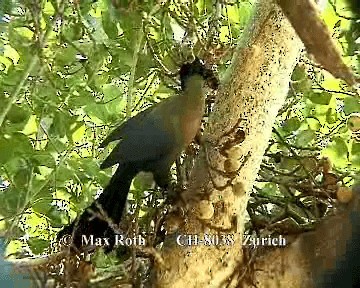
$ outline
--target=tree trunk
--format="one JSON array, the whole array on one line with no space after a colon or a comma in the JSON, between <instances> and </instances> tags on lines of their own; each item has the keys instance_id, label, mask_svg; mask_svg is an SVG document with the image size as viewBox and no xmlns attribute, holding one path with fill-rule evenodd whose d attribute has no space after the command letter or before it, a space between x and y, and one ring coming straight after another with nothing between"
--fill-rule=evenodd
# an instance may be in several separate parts
<instances>
[{"instance_id":1,"label":"tree trunk","mask_svg":"<svg viewBox=\"0 0 360 288\"><path fill-rule=\"evenodd\" d=\"M161 255L164 265L158 265L156 273L156 287L236 287L241 278L242 256L242 243L246 205L271 134L276 115L283 104L287 94L291 75L298 58L302 45L295 32L276 4L271 1L263 0L255 8L253 21L249 24L232 62L232 66L223 80L214 108L209 120L209 125L205 133L203 149L192 174L192 180L183 196L188 206L185 223L176 234L170 235L165 243ZM215 236L220 231L225 235L234 234L235 245L200 245L184 247L175 243L178 234L196 234L201 238L205 232ZM204 214L212 216L209 220ZM200 197L203 201L194 201Z\"/></svg>"}]
</instances>

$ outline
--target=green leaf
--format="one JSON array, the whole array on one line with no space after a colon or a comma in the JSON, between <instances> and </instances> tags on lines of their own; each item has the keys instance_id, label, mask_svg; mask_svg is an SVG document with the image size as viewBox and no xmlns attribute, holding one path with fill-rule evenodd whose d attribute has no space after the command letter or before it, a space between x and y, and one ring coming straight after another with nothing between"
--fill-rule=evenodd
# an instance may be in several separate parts
<instances>
[{"instance_id":1,"label":"green leaf","mask_svg":"<svg viewBox=\"0 0 360 288\"><path fill-rule=\"evenodd\" d=\"M25 206L27 202L27 195L26 190L22 189L17 189L13 186L9 186L9 187L2 191L0 191L0 207L1 215L6 216L4 217L9 217L17 215Z\"/></svg>"},{"instance_id":2,"label":"green leaf","mask_svg":"<svg viewBox=\"0 0 360 288\"><path fill-rule=\"evenodd\" d=\"M275 195L277 190L277 187L275 183L267 183L261 188L260 192L261 191L260 193L263 195Z\"/></svg>"},{"instance_id":3,"label":"green leaf","mask_svg":"<svg viewBox=\"0 0 360 288\"><path fill-rule=\"evenodd\" d=\"M74 171L71 166L64 164L62 165L60 165L56 171L56 177L55 175L56 182L56 186L59 187L64 187L66 183L66 181L72 180L74 177Z\"/></svg>"},{"instance_id":4,"label":"green leaf","mask_svg":"<svg viewBox=\"0 0 360 288\"><path fill-rule=\"evenodd\" d=\"M34 254L40 254L44 252L44 250L48 248L50 244L51 243L47 240L42 239L35 237L31 237L27 242L31 250Z\"/></svg>"},{"instance_id":5,"label":"green leaf","mask_svg":"<svg viewBox=\"0 0 360 288\"><path fill-rule=\"evenodd\" d=\"M315 93L309 93L307 96L308 99L312 102L316 104L324 105L328 105L330 103L332 96L332 94L327 92L323 92L319 93L313 92Z\"/></svg>"},{"instance_id":6,"label":"green leaf","mask_svg":"<svg viewBox=\"0 0 360 288\"><path fill-rule=\"evenodd\" d=\"M51 206L49 211L46 214L46 215L49 219L51 223L52 227L58 228L63 227L66 222L67 224L67 216L65 212L66 211L59 211L57 207Z\"/></svg>"},{"instance_id":7,"label":"green leaf","mask_svg":"<svg viewBox=\"0 0 360 288\"><path fill-rule=\"evenodd\" d=\"M104 84L102 88L103 89L104 97L104 102L107 102L113 100L121 95L121 93L118 87L114 84Z\"/></svg>"},{"instance_id":8,"label":"green leaf","mask_svg":"<svg viewBox=\"0 0 360 288\"><path fill-rule=\"evenodd\" d=\"M136 190L145 191L153 187L154 182L153 177L151 174L152 173L139 173L134 179L133 184Z\"/></svg>"},{"instance_id":9,"label":"green leaf","mask_svg":"<svg viewBox=\"0 0 360 288\"><path fill-rule=\"evenodd\" d=\"M23 124L22 127L25 126L25 125L31 114L31 112L23 106L17 104L13 104L11 108L11 109L7 115L7 119L14 124L19 124L19 123Z\"/></svg>"},{"instance_id":10,"label":"green leaf","mask_svg":"<svg viewBox=\"0 0 360 288\"><path fill-rule=\"evenodd\" d=\"M349 115L355 112L355 113L360 111L360 99L353 97L346 97L344 100L344 113L347 115Z\"/></svg>"},{"instance_id":11,"label":"green leaf","mask_svg":"<svg viewBox=\"0 0 360 288\"><path fill-rule=\"evenodd\" d=\"M13 178L14 184L15 184L17 188L26 189L28 188L28 186L32 171L32 169L30 166L26 166L24 167L20 167L17 172Z\"/></svg>"},{"instance_id":12,"label":"green leaf","mask_svg":"<svg viewBox=\"0 0 360 288\"><path fill-rule=\"evenodd\" d=\"M107 123L109 119L109 114L110 114L107 108L107 105L99 103L93 103L89 105L88 105L84 108L85 112L91 117L95 117L103 123ZM96 118L95 120L94 118L93 121L97 122Z\"/></svg>"},{"instance_id":13,"label":"green leaf","mask_svg":"<svg viewBox=\"0 0 360 288\"><path fill-rule=\"evenodd\" d=\"M332 124L336 123L338 119L337 114L335 110L336 109L330 108L329 108L326 113L326 119L327 123Z\"/></svg>"},{"instance_id":14,"label":"green leaf","mask_svg":"<svg viewBox=\"0 0 360 288\"><path fill-rule=\"evenodd\" d=\"M102 11L102 22L103 28L105 32L110 39L115 39L118 35L118 31L117 27L116 22L112 21L111 16L108 9L107 11Z\"/></svg>"},{"instance_id":15,"label":"green leaf","mask_svg":"<svg viewBox=\"0 0 360 288\"><path fill-rule=\"evenodd\" d=\"M314 117L310 117L312 116L306 118L307 125L308 124L310 129L315 131L319 131L322 125L321 124L321 123L318 118Z\"/></svg>"},{"instance_id":16,"label":"green leaf","mask_svg":"<svg viewBox=\"0 0 360 288\"><path fill-rule=\"evenodd\" d=\"M314 131L310 129L306 130L304 130L299 132L296 137L296 141L295 141L298 146L304 147L308 145L311 141L315 139L316 135Z\"/></svg>"},{"instance_id":17,"label":"green leaf","mask_svg":"<svg viewBox=\"0 0 360 288\"><path fill-rule=\"evenodd\" d=\"M146 55L140 54L139 57L136 68L136 72L135 77L136 79L141 78L145 78L148 74L150 69L151 69L155 66L153 60Z\"/></svg>"},{"instance_id":18,"label":"green leaf","mask_svg":"<svg viewBox=\"0 0 360 288\"><path fill-rule=\"evenodd\" d=\"M12 11L13 5L14 5L12 0L2 0L0 3L0 18L6 13L10 13Z\"/></svg>"},{"instance_id":19,"label":"green leaf","mask_svg":"<svg viewBox=\"0 0 360 288\"><path fill-rule=\"evenodd\" d=\"M85 91L83 87L79 87L73 86L74 90L72 92L73 95L70 97L69 102L69 106L72 107L77 108L82 107L95 103L95 99L93 95L90 94L92 93L86 90ZM96 75L95 77L95 82L96 80Z\"/></svg>"},{"instance_id":20,"label":"green leaf","mask_svg":"<svg viewBox=\"0 0 360 288\"><path fill-rule=\"evenodd\" d=\"M20 157L22 155L27 155L32 153L33 149L28 137L21 133L16 132L16 133L11 134L10 137L4 138L0 137L0 164L4 164L10 161L16 157Z\"/></svg>"},{"instance_id":21,"label":"green leaf","mask_svg":"<svg viewBox=\"0 0 360 288\"><path fill-rule=\"evenodd\" d=\"M332 147L338 156L344 156L346 157L348 152L348 148L346 143L343 138L338 137L328 146L331 147Z\"/></svg>"},{"instance_id":22,"label":"green leaf","mask_svg":"<svg viewBox=\"0 0 360 288\"><path fill-rule=\"evenodd\" d=\"M329 158L334 165L338 167L344 167L347 165L348 161L348 153L349 153L347 144L344 139L343 139L339 137L335 137L329 144L322 152L322 153L325 157L329 157Z\"/></svg>"},{"instance_id":23,"label":"green leaf","mask_svg":"<svg viewBox=\"0 0 360 288\"><path fill-rule=\"evenodd\" d=\"M31 156L31 159L34 165L37 166L45 166L51 168L55 167L55 160L53 156L53 155L46 151L41 150L41 151L36 150Z\"/></svg>"},{"instance_id":24,"label":"green leaf","mask_svg":"<svg viewBox=\"0 0 360 288\"><path fill-rule=\"evenodd\" d=\"M234 5L233 6L227 7L227 11L229 20L234 23L239 23L240 21L240 9Z\"/></svg>"},{"instance_id":25,"label":"green leaf","mask_svg":"<svg viewBox=\"0 0 360 288\"><path fill-rule=\"evenodd\" d=\"M294 81L300 81L306 79L307 79L307 74L304 65L301 65L297 64L292 74L291 79Z\"/></svg>"},{"instance_id":26,"label":"green leaf","mask_svg":"<svg viewBox=\"0 0 360 288\"><path fill-rule=\"evenodd\" d=\"M61 48L56 55L55 61L56 59L56 64L62 68L62 66L69 65L70 65L76 61L76 54L80 53L72 46L68 45L69 46L63 47Z\"/></svg>"},{"instance_id":27,"label":"green leaf","mask_svg":"<svg viewBox=\"0 0 360 288\"><path fill-rule=\"evenodd\" d=\"M68 148L67 145L66 140L62 139L53 138L51 142L50 141L47 143L46 150L50 153L54 152L56 153L60 153Z\"/></svg>"},{"instance_id":28,"label":"green leaf","mask_svg":"<svg viewBox=\"0 0 360 288\"><path fill-rule=\"evenodd\" d=\"M66 160L66 167L59 168L64 172L60 172L63 173L65 172L66 176L67 174L68 179L73 179L77 184L80 181L81 184L88 182L89 180L93 180L95 176L97 176L99 169L97 162L95 159L91 158L70 158ZM60 178L63 179L62 175L59 175Z\"/></svg>"},{"instance_id":29,"label":"green leaf","mask_svg":"<svg viewBox=\"0 0 360 288\"><path fill-rule=\"evenodd\" d=\"M36 212L42 214L47 215L51 209L51 205L53 200L52 197L48 197L48 198L41 199L37 199L37 201L32 205L32 209Z\"/></svg>"},{"instance_id":30,"label":"green leaf","mask_svg":"<svg viewBox=\"0 0 360 288\"><path fill-rule=\"evenodd\" d=\"M254 6L248 1L239 1L237 2L239 6L240 23L239 23L241 28L245 26L250 20L253 14Z\"/></svg>"},{"instance_id":31,"label":"green leaf","mask_svg":"<svg viewBox=\"0 0 360 288\"><path fill-rule=\"evenodd\" d=\"M129 201L130 204L135 203L139 205L141 205L141 204L143 200L144 194L144 190L138 189L131 189L129 194L131 195Z\"/></svg>"},{"instance_id":32,"label":"green leaf","mask_svg":"<svg viewBox=\"0 0 360 288\"><path fill-rule=\"evenodd\" d=\"M133 62L133 53L130 51L126 49L121 49L121 48L114 52L117 54L112 55L115 57L114 60L116 62L118 61L122 63L121 67L119 67L120 71L123 73L124 73L130 70L129 68L132 66Z\"/></svg>"},{"instance_id":33,"label":"green leaf","mask_svg":"<svg viewBox=\"0 0 360 288\"><path fill-rule=\"evenodd\" d=\"M85 174L89 179L92 179L98 175L100 169L96 159L92 158L80 158L82 159L77 159L78 167L81 167Z\"/></svg>"},{"instance_id":34,"label":"green leaf","mask_svg":"<svg viewBox=\"0 0 360 288\"><path fill-rule=\"evenodd\" d=\"M63 113L57 112L55 115L54 119L51 126L49 130L49 132L51 136L55 136L55 138L62 138L66 135L68 139L72 139L72 135L74 128L75 130L79 127L77 125L82 126L81 122L77 121L78 116L74 115L70 115L69 113Z\"/></svg>"},{"instance_id":35,"label":"green leaf","mask_svg":"<svg viewBox=\"0 0 360 288\"><path fill-rule=\"evenodd\" d=\"M13 148L15 148L11 145L11 141L7 140L9 139L0 138L0 162L1 164L5 164L8 160L12 158L14 154Z\"/></svg>"},{"instance_id":36,"label":"green leaf","mask_svg":"<svg viewBox=\"0 0 360 288\"><path fill-rule=\"evenodd\" d=\"M301 122L298 117L292 117L292 118L285 120L282 129L283 127L283 130L289 133L290 133L299 129L301 125Z\"/></svg>"},{"instance_id":37,"label":"green leaf","mask_svg":"<svg viewBox=\"0 0 360 288\"><path fill-rule=\"evenodd\" d=\"M99 74L99 73L94 75L94 80L96 87L102 87L102 86L112 80L110 79L109 78L109 74L104 72L104 73ZM93 96L92 98L94 98ZM82 98L82 95L81 96Z\"/></svg>"},{"instance_id":38,"label":"green leaf","mask_svg":"<svg viewBox=\"0 0 360 288\"><path fill-rule=\"evenodd\" d=\"M353 165L357 167L357 169L360 169L360 143L354 141L352 144L351 151L351 155L350 159Z\"/></svg>"}]
</instances>

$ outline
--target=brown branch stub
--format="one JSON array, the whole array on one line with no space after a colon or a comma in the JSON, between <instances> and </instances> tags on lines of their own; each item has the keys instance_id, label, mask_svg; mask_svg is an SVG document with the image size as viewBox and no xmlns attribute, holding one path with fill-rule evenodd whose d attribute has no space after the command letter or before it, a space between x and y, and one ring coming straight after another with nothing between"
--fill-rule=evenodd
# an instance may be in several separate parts
<instances>
[{"instance_id":1,"label":"brown branch stub","mask_svg":"<svg viewBox=\"0 0 360 288\"><path fill-rule=\"evenodd\" d=\"M295 0L291 1L285 0L277 0L277 2L288 19L303 42L308 52L313 55L316 61L325 69L335 77L342 79L351 86L355 85L360 79L356 79L351 69L343 62L341 53L332 38L329 30L321 18L320 13L313 0Z\"/></svg>"}]
</instances>

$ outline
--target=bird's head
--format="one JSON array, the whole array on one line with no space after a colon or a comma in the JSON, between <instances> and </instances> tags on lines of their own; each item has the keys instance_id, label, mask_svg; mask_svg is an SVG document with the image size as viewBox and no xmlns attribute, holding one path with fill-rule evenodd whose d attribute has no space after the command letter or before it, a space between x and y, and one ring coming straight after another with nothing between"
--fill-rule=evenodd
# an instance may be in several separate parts
<instances>
[{"instance_id":1,"label":"bird's head","mask_svg":"<svg viewBox=\"0 0 360 288\"><path fill-rule=\"evenodd\" d=\"M181 66L180 71L181 88L184 90L185 88L185 84L186 82L191 76L198 75L202 76L205 81L206 81L210 88L215 89L217 89L219 84L219 80L211 69L206 68L202 61L198 58L196 57L194 61L190 63L186 63Z\"/></svg>"}]
</instances>

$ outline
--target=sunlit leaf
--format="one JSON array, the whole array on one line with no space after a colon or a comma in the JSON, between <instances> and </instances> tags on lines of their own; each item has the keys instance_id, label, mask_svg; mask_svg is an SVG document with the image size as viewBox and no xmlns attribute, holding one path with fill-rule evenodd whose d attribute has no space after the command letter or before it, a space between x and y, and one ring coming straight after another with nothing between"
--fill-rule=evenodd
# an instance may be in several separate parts
<instances>
[{"instance_id":1,"label":"sunlit leaf","mask_svg":"<svg viewBox=\"0 0 360 288\"><path fill-rule=\"evenodd\" d=\"M324 105L328 105L330 103L332 96L332 94L327 92L324 92L320 93L312 93L306 96L314 103Z\"/></svg>"},{"instance_id":2,"label":"sunlit leaf","mask_svg":"<svg viewBox=\"0 0 360 288\"><path fill-rule=\"evenodd\" d=\"M50 242L47 240L42 239L33 237L28 240L28 244L31 250L34 254L39 254L43 253L45 249L49 247Z\"/></svg>"},{"instance_id":3,"label":"sunlit leaf","mask_svg":"<svg viewBox=\"0 0 360 288\"><path fill-rule=\"evenodd\" d=\"M335 137L323 151L322 154L330 159L332 163L334 163L335 166L340 167L344 167L348 162L348 147L346 143L342 138L338 137Z\"/></svg>"},{"instance_id":4,"label":"sunlit leaf","mask_svg":"<svg viewBox=\"0 0 360 288\"><path fill-rule=\"evenodd\" d=\"M359 99L355 97L346 97L344 100L344 111L346 115L348 115L355 112L359 112L360 110L360 99Z\"/></svg>"},{"instance_id":5,"label":"sunlit leaf","mask_svg":"<svg viewBox=\"0 0 360 288\"><path fill-rule=\"evenodd\" d=\"M306 130L304 130L299 132L296 138L296 144L303 147L307 146L311 141L315 139L315 135L316 136L314 131L310 129Z\"/></svg>"},{"instance_id":6,"label":"sunlit leaf","mask_svg":"<svg viewBox=\"0 0 360 288\"><path fill-rule=\"evenodd\" d=\"M285 121L282 128L283 128L283 130L289 133L295 131L299 129L301 125L301 122L298 117L293 117Z\"/></svg>"}]
</instances>

